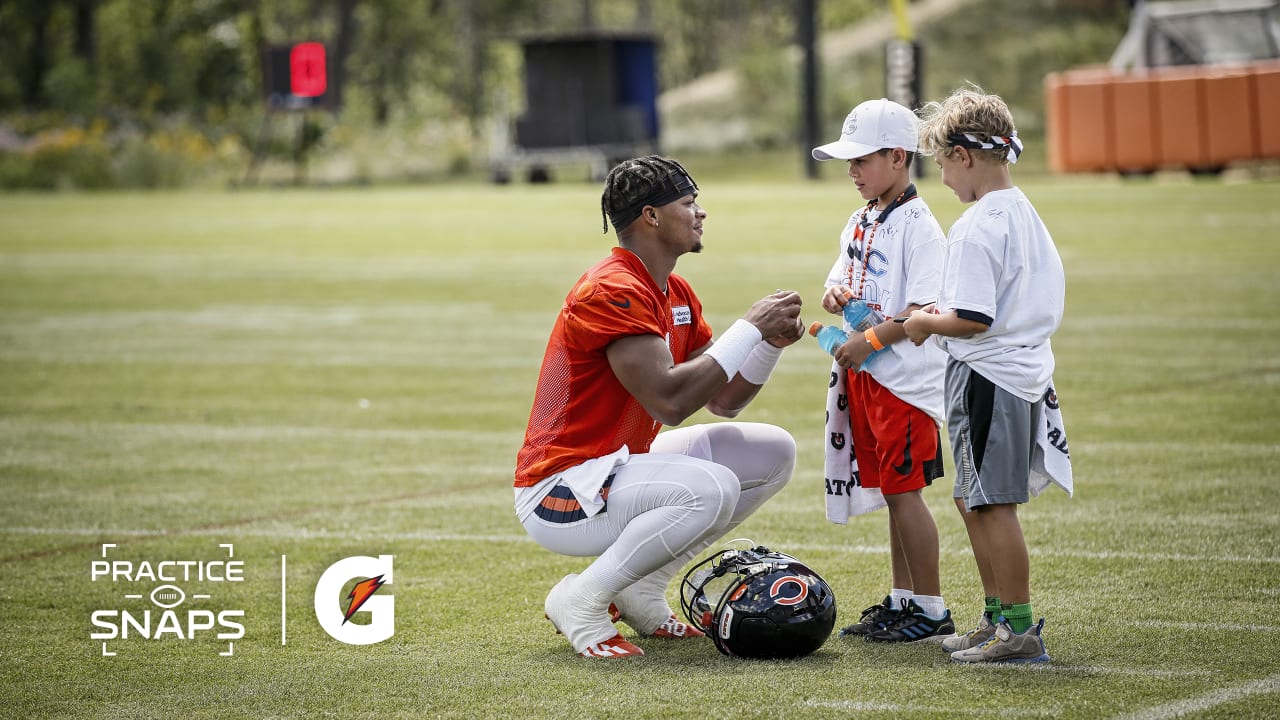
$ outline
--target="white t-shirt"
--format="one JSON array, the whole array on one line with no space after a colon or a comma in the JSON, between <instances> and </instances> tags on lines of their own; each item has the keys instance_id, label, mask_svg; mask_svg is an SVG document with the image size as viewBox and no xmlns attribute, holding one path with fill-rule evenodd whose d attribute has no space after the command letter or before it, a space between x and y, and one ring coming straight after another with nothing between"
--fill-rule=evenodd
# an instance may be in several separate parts
<instances>
[{"instance_id":1,"label":"white t-shirt","mask_svg":"<svg viewBox=\"0 0 1280 720\"><path fill-rule=\"evenodd\" d=\"M938 338L948 352L1000 387L1033 403L1043 395L1053 374L1055 362L1049 339L1061 323L1065 299L1065 278L1061 260L1049 232L1026 196L1017 187L988 193L964 212L948 233L939 311L983 316L992 321L988 331L965 338Z\"/></svg>"},{"instance_id":2,"label":"white t-shirt","mask_svg":"<svg viewBox=\"0 0 1280 720\"><path fill-rule=\"evenodd\" d=\"M943 267L944 233L924 200L917 196L892 211L886 221L872 235L870 225L864 229L862 240L855 242L855 231L861 221L874 221L881 214L876 210L867 211L865 206L853 213L840 236L840 251L826 281L826 288L845 283L856 293L862 288L862 299L883 317L898 315L910 304L924 305L937 301ZM905 340L888 346L864 365L864 371L870 372L876 381L902 400L926 412L939 424L943 423L945 353L931 342L918 347ZM866 276L863 284L864 244L869 234L871 242L865 265ZM846 324L843 329L847 332L852 329Z\"/></svg>"}]
</instances>

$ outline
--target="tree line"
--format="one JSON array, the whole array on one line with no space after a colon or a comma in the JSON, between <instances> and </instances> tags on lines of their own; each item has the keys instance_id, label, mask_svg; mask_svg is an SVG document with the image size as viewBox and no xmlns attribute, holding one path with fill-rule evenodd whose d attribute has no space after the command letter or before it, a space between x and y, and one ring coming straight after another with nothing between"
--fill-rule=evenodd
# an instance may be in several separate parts
<instances>
[{"instance_id":1,"label":"tree line","mask_svg":"<svg viewBox=\"0 0 1280 720\"><path fill-rule=\"evenodd\" d=\"M661 83L667 88L737 60L745 33L784 45L792 40L791 2L760 0L263 0L0 0L0 26L6 39L0 46L0 114L22 111L49 111L84 115L122 113L182 113L192 118L216 121L262 102L262 49L269 44L310 40L327 46L331 93L337 101L365 103L372 122L381 124L425 95L439 99L446 111L478 123L490 109L494 88L511 81L500 55L500 42L539 32L561 32L596 27L652 30L663 45ZM845 4L829 19L835 24L876 9L878 2L864 0Z\"/></svg>"},{"instance_id":2,"label":"tree line","mask_svg":"<svg viewBox=\"0 0 1280 720\"><path fill-rule=\"evenodd\" d=\"M714 70L734 68L745 78L743 95L730 106L705 109L751 120L757 142L794 138L795 72L783 51L796 43L798 0L0 0L0 187L154 186L180 184L200 166L218 161L229 171L261 156L293 157L309 146L341 150L370 169L355 172L372 178L382 166L368 152L370 145L392 159L403 158L386 136L428 132L431 147L415 146L416 155L448 156L435 166L464 168L484 156L493 119L508 120L520 114L523 96L519 39L595 29L650 32L658 43L659 90L673 89ZM1038 104L1038 87L1044 71L1094 59L1114 45L1128 12L1126 0L984 0L927 30L926 89L975 78L1012 92L1014 102ZM263 64L265 47L307 41L326 45L329 93L337 112L308 115L298 129L267 133ZM838 107L882 91L881 58L874 54L827 66L821 78L827 105ZM839 30L888 9L888 0L818 0L819 32ZM975 37L1000 41L974 43Z\"/></svg>"}]
</instances>

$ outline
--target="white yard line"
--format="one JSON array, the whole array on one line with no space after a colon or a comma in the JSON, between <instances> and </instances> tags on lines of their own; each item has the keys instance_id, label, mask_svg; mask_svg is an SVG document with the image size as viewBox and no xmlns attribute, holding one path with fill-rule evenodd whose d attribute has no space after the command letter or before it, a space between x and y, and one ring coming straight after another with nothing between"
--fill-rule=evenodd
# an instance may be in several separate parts
<instances>
[{"instance_id":1,"label":"white yard line","mask_svg":"<svg viewBox=\"0 0 1280 720\"><path fill-rule=\"evenodd\" d=\"M341 438L423 440L438 439L456 440L463 439L491 442L519 438L521 434L515 431L508 432L436 429L429 428L411 429L345 428L341 427L272 425L268 426L224 426L188 423L56 422L30 422L15 418L0 420L0 427L7 428L7 432L38 432L59 431L73 433L88 430L129 434L150 434L168 437L189 438L202 440L234 441L279 438Z\"/></svg>"},{"instance_id":2,"label":"white yard line","mask_svg":"<svg viewBox=\"0 0 1280 720\"><path fill-rule=\"evenodd\" d=\"M1170 720L1192 714L1206 711L1221 705L1235 702L1255 695L1280 693L1280 674L1275 674L1267 677L1230 686L1208 693L1137 711L1119 716L1118 720Z\"/></svg>"},{"instance_id":3,"label":"white yard line","mask_svg":"<svg viewBox=\"0 0 1280 720\"><path fill-rule=\"evenodd\" d=\"M1123 716L1123 720L1167 720L1258 694L1280 691L1280 674L1191 699L1168 704ZM798 703L799 707L831 709L853 712L903 714L928 713L949 716L989 715L991 708L965 708L839 699L821 700L811 699ZM1208 677L1215 674L1207 670L1166 670L1151 668L1110 667L1048 664L1016 666L1015 671L1060 674L1079 674L1152 678L1173 678ZM1057 717L1065 713L1062 707L1001 707L1002 713L1010 717ZM985 665L978 664L965 666L967 670L978 672L1011 670L1010 666L997 664Z\"/></svg>"},{"instance_id":4,"label":"white yard line","mask_svg":"<svg viewBox=\"0 0 1280 720\"><path fill-rule=\"evenodd\" d=\"M1198 623L1165 621L1146 620L1125 623L1132 627L1166 629L1175 629L1187 631L1230 632L1273 632L1280 631L1280 626L1276 626L1252 624L1230 624L1217 622L1207 623Z\"/></svg>"},{"instance_id":5,"label":"white yard line","mask_svg":"<svg viewBox=\"0 0 1280 720\"><path fill-rule=\"evenodd\" d=\"M471 534L424 531L393 533L363 533L347 530L257 529L238 527L217 527L188 530L172 530L113 528L64 528L10 527L0 529L0 535L8 534L23 535L115 537L195 536L242 537L257 537L292 540L325 539L343 539L355 542L372 541L479 542L494 542L527 543L532 541L527 535L505 534Z\"/></svg>"},{"instance_id":6,"label":"white yard line","mask_svg":"<svg viewBox=\"0 0 1280 720\"><path fill-rule=\"evenodd\" d=\"M27 535L125 537L175 535L187 535L241 537L265 537L285 539L338 538L353 541L375 540L384 541L469 542L531 542L525 534L462 533L429 531L364 533L347 530L313 530L290 528L213 527L188 530L76 527L19 527L0 527L0 534ZM1115 559L1145 562L1161 561L1195 563L1249 563L1280 564L1280 557L1268 557L1228 555L1203 555L1127 552L1100 552L1063 549L1031 550L1032 555L1043 557L1110 560ZM787 549L844 554L884 555L890 551L887 546L813 544L786 544ZM970 549L944 549L943 555L972 555Z\"/></svg>"},{"instance_id":7,"label":"white yard line","mask_svg":"<svg viewBox=\"0 0 1280 720\"><path fill-rule=\"evenodd\" d=\"M956 716L990 716L991 708L985 706L970 708L932 706L901 703L843 700L810 700L797 703L798 707L829 709L852 712L860 712L884 714L936 714L949 717ZM1058 717L1061 713L1060 709L1024 708L1001 705L1000 712L1007 717Z\"/></svg>"},{"instance_id":8,"label":"white yard line","mask_svg":"<svg viewBox=\"0 0 1280 720\"><path fill-rule=\"evenodd\" d=\"M1117 559L1150 562L1158 561L1204 563L1224 562L1280 564L1280 557L1272 556L1226 555L1198 555L1174 553L1150 553L1119 551L1092 551L1084 550L1031 548L1028 554L1038 557L1113 560ZM880 554L887 554L890 549L886 546L875 546L816 544L787 544L788 550L805 550L818 552ZM941 549L942 554L957 555L972 555L970 548L945 548Z\"/></svg>"}]
</instances>

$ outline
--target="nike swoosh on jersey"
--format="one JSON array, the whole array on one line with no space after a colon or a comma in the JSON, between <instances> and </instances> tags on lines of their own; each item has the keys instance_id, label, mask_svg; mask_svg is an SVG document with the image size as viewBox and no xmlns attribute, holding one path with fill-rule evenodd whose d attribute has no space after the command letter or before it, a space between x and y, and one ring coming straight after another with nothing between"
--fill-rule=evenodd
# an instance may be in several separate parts
<instances>
[{"instance_id":1,"label":"nike swoosh on jersey","mask_svg":"<svg viewBox=\"0 0 1280 720\"><path fill-rule=\"evenodd\" d=\"M608 302L622 309L628 309L631 304L631 300L627 299L621 302L610 299Z\"/></svg>"}]
</instances>

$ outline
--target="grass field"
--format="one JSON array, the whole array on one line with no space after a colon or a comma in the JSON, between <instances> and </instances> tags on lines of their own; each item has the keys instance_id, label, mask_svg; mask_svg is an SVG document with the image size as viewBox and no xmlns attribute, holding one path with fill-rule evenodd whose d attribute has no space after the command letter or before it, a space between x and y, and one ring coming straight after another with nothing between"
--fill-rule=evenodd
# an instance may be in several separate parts
<instances>
[{"instance_id":1,"label":"grass field","mask_svg":"<svg viewBox=\"0 0 1280 720\"><path fill-rule=\"evenodd\" d=\"M550 322L570 284L614 242L600 233L597 187L583 184L231 193L0 196L0 491L0 697L11 717L657 718L854 717L1266 718L1280 714L1280 184L1162 178L1132 185L1106 178L1032 179L1022 183L1055 234L1069 276L1067 317L1054 342L1076 476L1076 498L1052 490L1023 509L1037 613L1047 616L1048 668L954 667L936 646L879 647L832 638L819 653L795 662L743 662L721 656L709 642L644 641L646 657L620 664L580 661L542 618L542 599L555 580L585 565L532 544L512 516L510 480ZM854 194L831 172L822 184L744 182L700 176L708 218L705 253L681 260L718 331L775 287L798 288L814 306ZM788 350L771 383L741 419L782 424L800 441L794 481L738 533L802 557L836 588L842 622L883 597L889 573L883 512L838 528L823 519L820 424L828 363L811 341ZM211 595L176 608L243 609L244 637L230 644L212 637L112 640L91 640L95 609L159 610L144 598L157 584L90 580L108 542L111 560L226 560L226 543L245 567L243 583L177 583L185 592ZM378 645L346 646L323 632L313 610L313 590L324 568L346 556L394 554L395 637ZM941 531L943 590L961 626L977 620L982 595L946 480L926 493ZM921 187L945 228L963 209L934 176Z\"/></svg>"}]
</instances>

